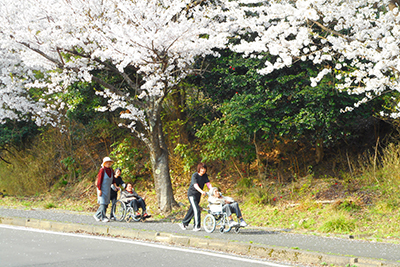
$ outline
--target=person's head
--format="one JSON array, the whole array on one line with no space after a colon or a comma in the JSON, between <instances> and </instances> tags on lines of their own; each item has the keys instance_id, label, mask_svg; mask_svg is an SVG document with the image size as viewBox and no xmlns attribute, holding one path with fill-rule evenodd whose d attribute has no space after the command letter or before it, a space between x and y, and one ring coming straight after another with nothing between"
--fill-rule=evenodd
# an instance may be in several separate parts
<instances>
[{"instance_id":1,"label":"person's head","mask_svg":"<svg viewBox=\"0 0 400 267\"><path fill-rule=\"evenodd\" d=\"M220 195L219 191L217 187L212 187L210 190L211 195L210 193L210 195L215 197L219 197Z\"/></svg>"},{"instance_id":2,"label":"person's head","mask_svg":"<svg viewBox=\"0 0 400 267\"><path fill-rule=\"evenodd\" d=\"M205 163L199 163L197 166L197 171L200 176L204 175L207 171L207 167Z\"/></svg>"},{"instance_id":3,"label":"person's head","mask_svg":"<svg viewBox=\"0 0 400 267\"><path fill-rule=\"evenodd\" d=\"M102 168L103 167L110 168L113 164L114 162L110 157L107 157L103 158Z\"/></svg>"},{"instance_id":4,"label":"person's head","mask_svg":"<svg viewBox=\"0 0 400 267\"><path fill-rule=\"evenodd\" d=\"M120 168L116 168L115 171L115 177L119 177L121 174L121 169Z\"/></svg>"},{"instance_id":5,"label":"person's head","mask_svg":"<svg viewBox=\"0 0 400 267\"><path fill-rule=\"evenodd\" d=\"M125 187L126 191L130 191L128 192L132 191L133 187L133 184L130 182L129 181L126 185L126 189Z\"/></svg>"}]
</instances>

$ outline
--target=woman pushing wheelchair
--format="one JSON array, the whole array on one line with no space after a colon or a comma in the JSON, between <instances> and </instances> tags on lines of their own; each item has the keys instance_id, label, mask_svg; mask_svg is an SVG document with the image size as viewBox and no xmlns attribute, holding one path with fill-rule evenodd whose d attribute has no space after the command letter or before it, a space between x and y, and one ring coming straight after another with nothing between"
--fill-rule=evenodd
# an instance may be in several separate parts
<instances>
[{"instance_id":1,"label":"woman pushing wheelchair","mask_svg":"<svg viewBox=\"0 0 400 267\"><path fill-rule=\"evenodd\" d=\"M240 224L240 227L244 227L248 225L247 224L242 217L242 214L239 207L238 203L234 201L234 199L230 197L226 197L221 194L216 187L212 187L210 190L208 201L211 205L215 204L219 204L223 206L223 211L225 212L229 219L229 226L232 227L238 225L236 224ZM233 220L232 215L232 213L235 213L238 219L239 223Z\"/></svg>"}]
</instances>

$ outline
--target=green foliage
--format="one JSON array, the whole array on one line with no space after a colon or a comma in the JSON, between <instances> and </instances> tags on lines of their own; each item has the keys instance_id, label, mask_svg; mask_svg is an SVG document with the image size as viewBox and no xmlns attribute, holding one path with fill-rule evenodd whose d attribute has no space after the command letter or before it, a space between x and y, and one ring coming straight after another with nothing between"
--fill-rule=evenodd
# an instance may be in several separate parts
<instances>
[{"instance_id":1,"label":"green foliage","mask_svg":"<svg viewBox=\"0 0 400 267\"><path fill-rule=\"evenodd\" d=\"M248 200L250 203L262 205L272 204L275 201L269 196L268 191L262 188L256 188L250 191L249 196Z\"/></svg>"},{"instance_id":2,"label":"green foliage","mask_svg":"<svg viewBox=\"0 0 400 267\"><path fill-rule=\"evenodd\" d=\"M46 204L45 204L44 208L47 209L57 208L57 207L54 203L50 202Z\"/></svg>"},{"instance_id":3,"label":"green foliage","mask_svg":"<svg viewBox=\"0 0 400 267\"><path fill-rule=\"evenodd\" d=\"M16 147L19 149L23 149L29 143L28 141L30 140L38 134L39 134L39 130L37 126L34 122L30 120L24 121L17 121L7 120L4 124L0 124L0 148L7 146L11 146Z\"/></svg>"},{"instance_id":4,"label":"green foliage","mask_svg":"<svg viewBox=\"0 0 400 267\"><path fill-rule=\"evenodd\" d=\"M352 201L350 200L345 200L339 205L339 209L342 210L344 210L348 212L352 212L357 211L361 209L361 207Z\"/></svg>"},{"instance_id":5,"label":"green foliage","mask_svg":"<svg viewBox=\"0 0 400 267\"><path fill-rule=\"evenodd\" d=\"M148 159L148 155L145 149L136 147L134 145L134 140L132 137L128 137L120 141L116 142L111 145L113 149L110 155L115 161L114 168L121 168L123 177L130 177L134 180L138 178L149 166L149 164L142 164Z\"/></svg>"},{"instance_id":6,"label":"green foliage","mask_svg":"<svg viewBox=\"0 0 400 267\"><path fill-rule=\"evenodd\" d=\"M198 155L194 149L185 144L177 144L177 145L174 150L174 153L179 154L183 161L183 167L185 172L190 172L192 166L194 166L199 162Z\"/></svg>"},{"instance_id":7,"label":"green foliage","mask_svg":"<svg viewBox=\"0 0 400 267\"><path fill-rule=\"evenodd\" d=\"M314 145L318 140L322 140L325 147L334 146L342 142L356 141L360 134L375 123L373 116L383 102L379 99L371 101L359 107L352 112L342 113L341 110L360 100L361 96L341 93L335 89L335 78L333 74L326 75L315 88L310 85L310 77L316 77L320 69L314 65L306 62L296 62L289 68L285 68L264 76L259 74L256 70L261 67L266 60L275 60L271 57L261 53L259 58L243 58L242 55L227 51L219 51L223 55L218 58L208 58L208 62L212 67L210 71L204 74L204 79L194 78L192 81L203 89L206 95L212 99L219 113L214 113L216 118L201 128L202 132L196 136L207 142L216 143L207 145L208 153L216 152L215 158L224 158L235 157L237 153L226 156L214 149L226 144L226 148L237 148L245 150L237 136L241 133L241 139L249 144L256 138L261 138L271 141L277 139L282 139L296 141L300 140ZM228 141L233 141L237 143L234 147Z\"/></svg>"},{"instance_id":8,"label":"green foliage","mask_svg":"<svg viewBox=\"0 0 400 267\"><path fill-rule=\"evenodd\" d=\"M69 177L69 180L75 181L75 180L79 175L81 172L81 171L78 164L74 158L70 156L68 156L60 161L65 167L67 169L68 173L63 176L65 177ZM65 179L62 183L66 183Z\"/></svg>"},{"instance_id":9,"label":"green foliage","mask_svg":"<svg viewBox=\"0 0 400 267\"><path fill-rule=\"evenodd\" d=\"M243 125L236 125L222 119L221 120L217 119L211 123L203 126L196 134L196 136L205 141L202 147L201 154L203 161L220 160L227 160L238 159L243 162L250 163L255 159L255 155L254 146L252 146L249 135L247 135Z\"/></svg>"},{"instance_id":10,"label":"green foliage","mask_svg":"<svg viewBox=\"0 0 400 267\"><path fill-rule=\"evenodd\" d=\"M96 108L100 105L105 103L105 99L99 97L95 94L96 88L94 85L83 82L73 84L73 85L68 88L67 92L61 95L62 100L65 102L68 107L67 114L68 118L81 123L86 124L92 123L93 120L100 117L111 116L107 114L96 112Z\"/></svg>"},{"instance_id":11,"label":"green foliage","mask_svg":"<svg viewBox=\"0 0 400 267\"><path fill-rule=\"evenodd\" d=\"M316 225L316 221L312 218L311 219L305 220L304 221L301 225L304 229L311 229Z\"/></svg>"},{"instance_id":12,"label":"green foliage","mask_svg":"<svg viewBox=\"0 0 400 267\"><path fill-rule=\"evenodd\" d=\"M238 187L241 188L250 188L253 184L252 180L249 178L245 177L241 179L240 179L237 184Z\"/></svg>"},{"instance_id":13,"label":"green foliage","mask_svg":"<svg viewBox=\"0 0 400 267\"><path fill-rule=\"evenodd\" d=\"M348 233L354 230L356 225L354 219L349 218L348 216L343 213L333 213L332 216L326 219L320 228L321 231L327 233L327 232L342 233Z\"/></svg>"}]
</instances>

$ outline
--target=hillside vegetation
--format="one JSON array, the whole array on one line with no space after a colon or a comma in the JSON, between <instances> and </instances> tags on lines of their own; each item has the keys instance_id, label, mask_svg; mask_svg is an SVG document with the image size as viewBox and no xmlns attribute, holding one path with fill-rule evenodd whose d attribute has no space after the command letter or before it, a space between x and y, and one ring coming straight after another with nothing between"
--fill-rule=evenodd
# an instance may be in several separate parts
<instances>
[{"instance_id":1,"label":"hillside vegetation","mask_svg":"<svg viewBox=\"0 0 400 267\"><path fill-rule=\"evenodd\" d=\"M378 139L376 143L354 143L359 146L343 146L326 150L324 159L317 164L315 160L315 148L302 144L290 142L272 145L265 142L258 145L262 149L257 157L263 162L259 165L257 160L249 163L244 163L237 159L227 160L211 160L207 161L212 184L219 187L223 192L239 201L246 219L251 226L291 229L295 231L333 235L338 234L389 242L398 242L400 238L399 192L400 178L400 147L394 142L382 142ZM138 192L147 197L150 210L156 220L179 221L184 215L187 208L186 190L190 182L190 176L201 153L202 146L195 141L183 149L171 151L170 155L171 175L175 199L182 206L167 214L159 213L146 150L139 143L122 130L114 126L108 128L96 127L92 128L74 123L70 128L72 132L62 133L54 129L43 129L40 134L29 139L23 148L11 147L1 155L10 162L0 162L1 173L0 186L3 196L0 201L1 206L29 208L60 209L93 212L97 209L94 181L103 156L110 155L116 160L115 166L123 167L125 181L133 181ZM391 137L386 129L381 140ZM360 140L366 140L366 136L360 136ZM206 204L204 200L201 205L205 208ZM82 136L73 134L84 132ZM175 144L172 138L169 145ZM387 129L395 129L386 125ZM188 161L192 157L191 165Z\"/></svg>"}]
</instances>

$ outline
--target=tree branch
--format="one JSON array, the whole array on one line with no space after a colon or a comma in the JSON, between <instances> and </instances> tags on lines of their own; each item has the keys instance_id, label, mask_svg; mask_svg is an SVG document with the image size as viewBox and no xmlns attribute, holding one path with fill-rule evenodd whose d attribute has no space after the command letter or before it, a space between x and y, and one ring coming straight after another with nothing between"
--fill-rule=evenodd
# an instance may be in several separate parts
<instances>
[{"instance_id":1,"label":"tree branch","mask_svg":"<svg viewBox=\"0 0 400 267\"><path fill-rule=\"evenodd\" d=\"M39 54L43 57L57 65L57 67L62 69L63 68L63 64L59 61L49 56L40 50L36 48L31 47L31 45L25 42L17 42L25 46L31 50Z\"/></svg>"},{"instance_id":2,"label":"tree branch","mask_svg":"<svg viewBox=\"0 0 400 267\"><path fill-rule=\"evenodd\" d=\"M322 29L334 35L336 35L343 38L344 39L350 42L354 40L350 38L349 37L342 34L336 31L332 30L318 22L310 19L308 20L310 21L318 26Z\"/></svg>"},{"instance_id":3,"label":"tree branch","mask_svg":"<svg viewBox=\"0 0 400 267\"><path fill-rule=\"evenodd\" d=\"M121 72L114 66L97 58L94 58L93 60L98 63L105 66L115 73L122 76L127 82L129 86L133 89L138 93L139 88L138 87L130 78L126 73L122 72ZM73 55L91 59L92 58L88 55L80 53L75 50L65 50L67 49L63 50Z\"/></svg>"},{"instance_id":4,"label":"tree branch","mask_svg":"<svg viewBox=\"0 0 400 267\"><path fill-rule=\"evenodd\" d=\"M123 92L116 87L95 76L92 76L92 80L96 82L104 87L109 89L115 93L121 96L123 96L125 95L124 92ZM133 98L130 98L130 102L138 106L143 109L144 108L146 107L142 102L138 101Z\"/></svg>"}]
</instances>

